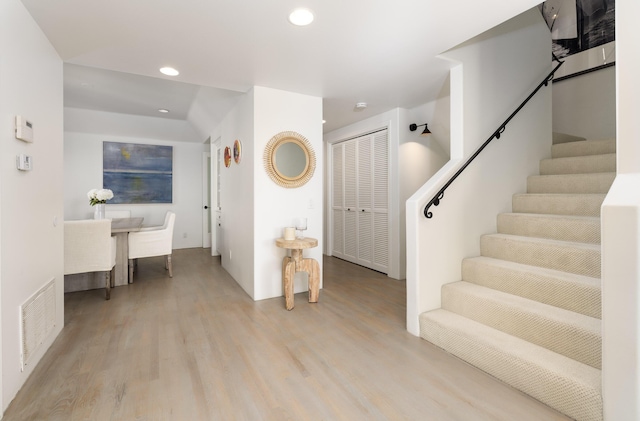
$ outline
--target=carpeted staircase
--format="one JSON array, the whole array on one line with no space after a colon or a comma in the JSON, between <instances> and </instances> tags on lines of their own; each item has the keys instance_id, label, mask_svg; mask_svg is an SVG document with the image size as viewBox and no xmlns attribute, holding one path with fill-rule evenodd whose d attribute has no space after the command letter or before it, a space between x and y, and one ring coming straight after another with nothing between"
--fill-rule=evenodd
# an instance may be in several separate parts
<instances>
[{"instance_id":1,"label":"carpeted staircase","mask_svg":"<svg viewBox=\"0 0 640 421\"><path fill-rule=\"evenodd\" d=\"M540 161L540 175L528 177L527 193L514 195L512 205L513 213L500 214L497 218L498 233L485 235L480 239L481 257L466 258L462 263L462 280L442 287L442 308L420 315L420 331L423 338L578 421L602 420L601 367L600 207L615 176L615 140L561 143L552 146L552 158Z\"/></svg>"}]
</instances>

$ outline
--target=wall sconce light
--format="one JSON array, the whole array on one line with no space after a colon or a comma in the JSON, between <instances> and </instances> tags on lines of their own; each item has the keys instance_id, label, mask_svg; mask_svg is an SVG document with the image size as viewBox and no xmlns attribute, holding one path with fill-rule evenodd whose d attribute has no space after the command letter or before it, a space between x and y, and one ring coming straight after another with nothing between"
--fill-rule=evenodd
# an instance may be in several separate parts
<instances>
[{"instance_id":1,"label":"wall sconce light","mask_svg":"<svg viewBox=\"0 0 640 421\"><path fill-rule=\"evenodd\" d=\"M410 124L409 128L411 132L412 131L416 131L418 127L423 126L425 126L425 128L421 134L421 136L427 136L431 134L430 130L428 128L427 123L419 125L414 124Z\"/></svg>"}]
</instances>

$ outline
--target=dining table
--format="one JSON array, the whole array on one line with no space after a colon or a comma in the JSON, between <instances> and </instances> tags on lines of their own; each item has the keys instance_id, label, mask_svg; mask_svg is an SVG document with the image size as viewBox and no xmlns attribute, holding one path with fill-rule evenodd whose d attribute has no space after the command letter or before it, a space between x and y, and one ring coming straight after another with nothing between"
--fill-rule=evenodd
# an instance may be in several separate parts
<instances>
[{"instance_id":1,"label":"dining table","mask_svg":"<svg viewBox=\"0 0 640 421\"><path fill-rule=\"evenodd\" d=\"M114 286L126 285L129 283L128 274L128 233L133 232L140 231L144 218L142 217L132 217L128 218L113 218L111 224L111 235L116 237L116 264L114 270Z\"/></svg>"}]
</instances>

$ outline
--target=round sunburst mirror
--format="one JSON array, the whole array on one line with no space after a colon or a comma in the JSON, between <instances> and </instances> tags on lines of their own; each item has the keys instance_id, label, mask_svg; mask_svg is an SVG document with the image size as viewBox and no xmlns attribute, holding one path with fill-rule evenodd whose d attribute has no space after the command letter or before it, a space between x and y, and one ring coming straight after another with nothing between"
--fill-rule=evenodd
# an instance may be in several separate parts
<instances>
[{"instance_id":1,"label":"round sunburst mirror","mask_svg":"<svg viewBox=\"0 0 640 421\"><path fill-rule=\"evenodd\" d=\"M278 133L269 140L264 152L264 163L266 172L275 183L286 188L292 188L299 187L307 183L313 175L316 163L315 154L309 141L303 136L298 133L290 131Z\"/></svg>"}]
</instances>

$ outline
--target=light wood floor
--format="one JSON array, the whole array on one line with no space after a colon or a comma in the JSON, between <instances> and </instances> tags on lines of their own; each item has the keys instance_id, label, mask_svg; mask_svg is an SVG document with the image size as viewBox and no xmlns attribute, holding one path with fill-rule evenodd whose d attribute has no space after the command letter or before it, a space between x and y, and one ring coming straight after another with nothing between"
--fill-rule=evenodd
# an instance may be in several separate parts
<instances>
[{"instance_id":1,"label":"light wood floor","mask_svg":"<svg viewBox=\"0 0 640 421\"><path fill-rule=\"evenodd\" d=\"M556 412L405 331L405 283L334 258L324 258L324 285L318 304L308 304L305 294L296 294L294 310L286 312L283 297L254 303L221 267L219 258L209 257L209 250L190 249L174 251L174 279L166 277L161 259L140 259L135 284L113 288L111 301L105 301L103 289L65 295L65 328L6 411L3 421L24 420L446 420L568 420Z\"/></svg>"}]
</instances>

